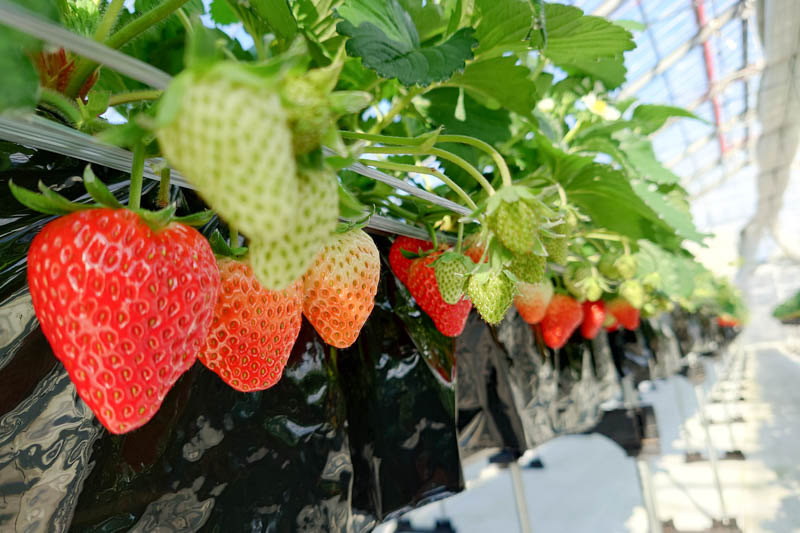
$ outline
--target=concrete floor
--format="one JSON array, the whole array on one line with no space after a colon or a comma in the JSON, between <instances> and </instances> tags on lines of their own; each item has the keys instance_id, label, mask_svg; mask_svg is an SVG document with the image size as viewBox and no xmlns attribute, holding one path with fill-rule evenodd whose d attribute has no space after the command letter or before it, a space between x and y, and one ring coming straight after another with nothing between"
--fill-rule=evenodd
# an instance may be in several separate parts
<instances>
[{"instance_id":1,"label":"concrete floor","mask_svg":"<svg viewBox=\"0 0 800 533\"><path fill-rule=\"evenodd\" d=\"M740 360L745 363L729 371L733 379L723 383L715 373L724 369L707 362L708 384L714 383L714 391L705 390L707 396L744 397L744 401L732 402L726 414L725 404L708 403L707 416L714 422L741 415L743 423L710 425L710 435L720 454L731 448L731 429L735 446L745 454L746 461L719 461L725 508L744 533L781 533L800 532L800 355L790 343L749 345ZM648 523L638 483L635 462L612 442L598 435L560 437L527 453L521 462L537 454L545 464L544 470L522 469L522 474L533 533L647 533ZM640 388L642 399L655 405L660 434L662 454L649 462L660 520L672 519L679 531L697 531L710 528L712 518L722 519L722 506L707 462L685 463L685 451L705 451L705 439L692 386L681 376ZM458 533L512 533L519 530L509 471L487 464L488 453L473 457L465 467L468 491L418 509L407 515L415 527L432 528L437 519L448 518ZM395 522L387 522L375 530L380 533L394 532ZM687 420L682 420L679 397Z\"/></svg>"}]
</instances>

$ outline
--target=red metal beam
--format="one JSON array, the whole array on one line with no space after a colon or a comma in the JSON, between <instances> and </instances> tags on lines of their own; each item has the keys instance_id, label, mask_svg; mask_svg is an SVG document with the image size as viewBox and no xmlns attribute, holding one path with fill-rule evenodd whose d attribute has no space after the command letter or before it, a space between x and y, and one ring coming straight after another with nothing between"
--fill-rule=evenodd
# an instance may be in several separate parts
<instances>
[{"instance_id":1,"label":"red metal beam","mask_svg":"<svg viewBox=\"0 0 800 533\"><path fill-rule=\"evenodd\" d=\"M718 134L718 138L720 146L720 153L724 155L728 149L725 135L721 127L723 123L722 110L718 94L712 90L715 82L715 74L713 62L713 51L709 38L703 41L702 45L708 82L708 88ZM704 0L695 0L695 12L699 30L707 25L707 20L705 12Z\"/></svg>"}]
</instances>

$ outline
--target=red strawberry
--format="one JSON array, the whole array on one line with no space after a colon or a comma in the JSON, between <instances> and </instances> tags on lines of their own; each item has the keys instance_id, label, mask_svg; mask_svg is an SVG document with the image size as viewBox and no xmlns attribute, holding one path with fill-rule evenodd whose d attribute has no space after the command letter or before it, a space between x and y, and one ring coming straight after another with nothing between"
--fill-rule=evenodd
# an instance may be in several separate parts
<instances>
[{"instance_id":1,"label":"red strawberry","mask_svg":"<svg viewBox=\"0 0 800 533\"><path fill-rule=\"evenodd\" d=\"M302 319L302 282L298 280L288 288L280 291L272 291L265 288L258 282L249 263L227 258L218 261L221 279L221 286L215 309L211 329L204 347L198 354L198 359L207 367L216 373L229 385L239 391L246 392L266 389L276 384L280 379L300 330Z\"/></svg>"},{"instance_id":2,"label":"red strawberry","mask_svg":"<svg viewBox=\"0 0 800 533\"><path fill-rule=\"evenodd\" d=\"M622 298L616 298L607 304L607 309L622 326L629 330L634 330L639 327L640 319L640 314L639 310L632 306L629 302Z\"/></svg>"},{"instance_id":3,"label":"red strawberry","mask_svg":"<svg viewBox=\"0 0 800 533\"><path fill-rule=\"evenodd\" d=\"M411 294L424 312L430 316L439 332L446 336L453 337L460 335L464 328L472 306L470 301L465 295L457 304L449 304L445 302L440 293L434 267L429 266L436 258L440 256L442 252L436 252L428 256L416 259L411 264L407 285Z\"/></svg>"},{"instance_id":4,"label":"red strawberry","mask_svg":"<svg viewBox=\"0 0 800 533\"><path fill-rule=\"evenodd\" d=\"M537 324L542 320L549 304L553 296L553 288L552 284L548 279L540 283L533 284L522 282L518 282L517 287L518 293L515 297L514 302L517 310L521 317L529 324Z\"/></svg>"},{"instance_id":5,"label":"red strawberry","mask_svg":"<svg viewBox=\"0 0 800 533\"><path fill-rule=\"evenodd\" d=\"M602 301L587 301L582 304L584 315L584 319L581 325L581 334L587 339L594 339L602 327L605 320L606 314L605 303Z\"/></svg>"},{"instance_id":6,"label":"red strawberry","mask_svg":"<svg viewBox=\"0 0 800 533\"><path fill-rule=\"evenodd\" d=\"M174 383L193 363L208 333L219 286L219 274L214 256L207 241L194 229L175 223L154 232L135 212L122 209L94 209L80 211L61 217L46 225L33 241L28 256L28 278L33 304L42 329L56 356L64 365L79 394L106 428L113 433L125 433L141 426L151 419Z\"/></svg>"},{"instance_id":7,"label":"red strawberry","mask_svg":"<svg viewBox=\"0 0 800 533\"><path fill-rule=\"evenodd\" d=\"M372 311L380 275L380 260L377 248L371 238L363 230L355 229L346 232L334 234L326 246L321 250L314 263L303 277L304 290L303 313L326 343L338 348L347 348L355 342L362 327Z\"/></svg>"},{"instance_id":8,"label":"red strawberry","mask_svg":"<svg viewBox=\"0 0 800 533\"><path fill-rule=\"evenodd\" d=\"M558 293L553 296L547 308L546 313L541 323L544 340L547 346L553 349L558 349L564 346L569 338L581 323L583 319L583 310L580 303L573 298L565 294Z\"/></svg>"},{"instance_id":9,"label":"red strawberry","mask_svg":"<svg viewBox=\"0 0 800 533\"><path fill-rule=\"evenodd\" d=\"M389 263L392 271L397 278L406 286L408 282L409 269L413 260L405 257L402 252L404 250L414 253L431 250L434 245L430 242L421 240L405 236L398 236L392 244L389 254Z\"/></svg>"},{"instance_id":10,"label":"red strawberry","mask_svg":"<svg viewBox=\"0 0 800 533\"><path fill-rule=\"evenodd\" d=\"M717 324L721 327L735 327L739 326L739 322L736 318L731 315L723 314L717 318Z\"/></svg>"}]
</instances>

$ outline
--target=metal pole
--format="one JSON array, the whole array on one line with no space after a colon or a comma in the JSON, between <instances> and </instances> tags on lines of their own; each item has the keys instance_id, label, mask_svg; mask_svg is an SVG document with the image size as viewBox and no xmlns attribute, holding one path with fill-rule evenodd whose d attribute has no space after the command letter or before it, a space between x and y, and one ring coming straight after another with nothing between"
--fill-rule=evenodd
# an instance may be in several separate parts
<instances>
[{"instance_id":1,"label":"metal pole","mask_svg":"<svg viewBox=\"0 0 800 533\"><path fill-rule=\"evenodd\" d=\"M532 533L523 483L518 460L513 460L508 465L511 474L512 484L516 506L517 514L521 533Z\"/></svg>"},{"instance_id":2,"label":"metal pole","mask_svg":"<svg viewBox=\"0 0 800 533\"><path fill-rule=\"evenodd\" d=\"M681 422L679 428L679 433L683 435L686 451L687 454L693 450L691 438L691 433L687 426L687 416L682 394L679 390L680 381L677 376L673 376L673 390Z\"/></svg>"},{"instance_id":3,"label":"metal pole","mask_svg":"<svg viewBox=\"0 0 800 533\"><path fill-rule=\"evenodd\" d=\"M698 384L695 388L695 393L698 405L698 412L704 432L708 457L711 467L714 484L719 497L721 516L724 525L729 523L729 518L724 499L723 492L719 475L717 461L717 452L713 444L710 433L708 422L705 415L705 402L701 388Z\"/></svg>"},{"instance_id":4,"label":"metal pole","mask_svg":"<svg viewBox=\"0 0 800 533\"><path fill-rule=\"evenodd\" d=\"M663 533L662 525L658 516L653 486L652 481L652 477L648 461L644 459L636 459L637 472L640 486L642 490L642 498L647 512L649 527L649 533Z\"/></svg>"}]
</instances>

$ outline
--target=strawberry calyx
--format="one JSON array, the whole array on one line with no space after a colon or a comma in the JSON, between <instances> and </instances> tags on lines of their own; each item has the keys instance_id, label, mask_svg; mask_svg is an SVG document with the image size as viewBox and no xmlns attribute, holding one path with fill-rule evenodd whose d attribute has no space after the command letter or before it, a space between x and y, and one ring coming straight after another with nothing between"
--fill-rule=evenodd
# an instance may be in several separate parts
<instances>
[{"instance_id":1,"label":"strawberry calyx","mask_svg":"<svg viewBox=\"0 0 800 533\"><path fill-rule=\"evenodd\" d=\"M139 208L129 208L120 203L110 190L93 172L90 165L86 165L83 176L83 182L87 192L94 201L93 203L83 203L71 201L62 195L47 187L43 182L39 181L38 186L38 193L16 185L13 180L9 181L9 189L16 200L25 206L35 211L49 215L67 215L78 211L102 208L121 209L128 209L136 213L154 230L160 229L172 222L176 222L192 226L202 226L209 222L213 216L213 211L207 210L180 217L175 217L176 207L171 205L157 211L152 211Z\"/></svg>"},{"instance_id":2,"label":"strawberry calyx","mask_svg":"<svg viewBox=\"0 0 800 533\"><path fill-rule=\"evenodd\" d=\"M222 235L219 229L215 229L208 240L214 254L219 257L227 257L236 259L240 259L247 254L248 248L244 246L236 247L231 247Z\"/></svg>"}]
</instances>

